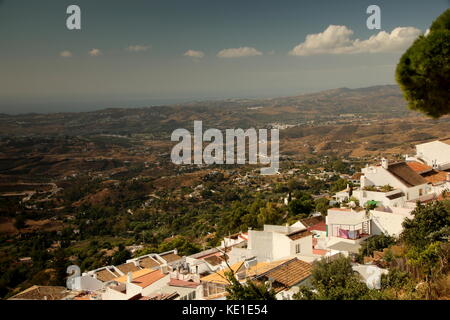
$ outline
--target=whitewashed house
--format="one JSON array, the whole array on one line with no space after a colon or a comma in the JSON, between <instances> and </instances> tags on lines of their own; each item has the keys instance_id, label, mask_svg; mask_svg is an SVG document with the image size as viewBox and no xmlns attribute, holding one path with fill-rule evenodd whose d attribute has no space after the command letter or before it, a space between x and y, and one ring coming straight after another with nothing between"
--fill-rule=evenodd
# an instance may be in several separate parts
<instances>
[{"instance_id":1,"label":"whitewashed house","mask_svg":"<svg viewBox=\"0 0 450 320\"><path fill-rule=\"evenodd\" d=\"M265 224L262 231L254 230L248 230L248 240L247 245L241 247L237 246L233 247L228 256L231 263L244 260L251 257L255 257L259 261L272 261L290 257L295 257L308 262L316 259L313 253L312 246L312 233L303 227L268 225Z\"/></svg>"},{"instance_id":2,"label":"whitewashed house","mask_svg":"<svg viewBox=\"0 0 450 320\"><path fill-rule=\"evenodd\" d=\"M362 169L361 183L361 187L353 192L352 196L358 199L362 207L370 201L379 205L387 207L404 207L407 201L418 200L422 197L432 192L432 188L426 180L416 172L409 167L406 162L399 162L390 164L388 160L383 158L380 166L368 166Z\"/></svg>"},{"instance_id":3,"label":"whitewashed house","mask_svg":"<svg viewBox=\"0 0 450 320\"><path fill-rule=\"evenodd\" d=\"M440 170L442 171L450 169L450 145L448 141L434 141L417 145L416 146L416 157L423 161L434 169Z\"/></svg>"},{"instance_id":4,"label":"whitewashed house","mask_svg":"<svg viewBox=\"0 0 450 320\"><path fill-rule=\"evenodd\" d=\"M334 253L341 252L345 254L354 253L358 253L359 244L372 235L371 224L371 218L365 210L354 210L351 208L330 208L326 217L327 233L326 247L330 253Z\"/></svg>"}]
</instances>

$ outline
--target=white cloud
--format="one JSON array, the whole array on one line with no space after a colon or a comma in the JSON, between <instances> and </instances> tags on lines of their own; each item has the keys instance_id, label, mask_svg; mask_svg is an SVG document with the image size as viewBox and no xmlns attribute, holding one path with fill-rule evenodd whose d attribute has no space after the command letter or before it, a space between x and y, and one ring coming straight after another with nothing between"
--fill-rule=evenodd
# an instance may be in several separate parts
<instances>
[{"instance_id":1,"label":"white cloud","mask_svg":"<svg viewBox=\"0 0 450 320\"><path fill-rule=\"evenodd\" d=\"M397 27L390 33L382 31L372 36L366 40L354 39L350 39L354 32L345 26L330 25L326 30L320 33L307 35L305 41L292 49L288 54L296 56L306 56L320 54L344 54L367 53L390 52L401 52L406 49L422 33L419 29L412 27Z\"/></svg>"},{"instance_id":2,"label":"white cloud","mask_svg":"<svg viewBox=\"0 0 450 320\"><path fill-rule=\"evenodd\" d=\"M250 47L241 47L239 48L234 48L224 49L220 51L217 55L218 57L223 58L235 58L242 57L255 56L259 56L263 53L254 48Z\"/></svg>"},{"instance_id":3,"label":"white cloud","mask_svg":"<svg viewBox=\"0 0 450 320\"><path fill-rule=\"evenodd\" d=\"M140 52L147 51L150 47L151 46L141 45L131 45L127 47L126 50L130 52Z\"/></svg>"},{"instance_id":4,"label":"white cloud","mask_svg":"<svg viewBox=\"0 0 450 320\"><path fill-rule=\"evenodd\" d=\"M69 58L73 56L72 52L71 52L67 50L60 52L60 57L67 58Z\"/></svg>"},{"instance_id":5,"label":"white cloud","mask_svg":"<svg viewBox=\"0 0 450 320\"><path fill-rule=\"evenodd\" d=\"M89 55L94 57L102 55L102 53L100 49L93 48L93 49L89 51Z\"/></svg>"},{"instance_id":6,"label":"white cloud","mask_svg":"<svg viewBox=\"0 0 450 320\"><path fill-rule=\"evenodd\" d=\"M194 58L203 58L205 56L204 52L200 51L193 50L189 50L184 53L184 56L186 56Z\"/></svg>"}]
</instances>

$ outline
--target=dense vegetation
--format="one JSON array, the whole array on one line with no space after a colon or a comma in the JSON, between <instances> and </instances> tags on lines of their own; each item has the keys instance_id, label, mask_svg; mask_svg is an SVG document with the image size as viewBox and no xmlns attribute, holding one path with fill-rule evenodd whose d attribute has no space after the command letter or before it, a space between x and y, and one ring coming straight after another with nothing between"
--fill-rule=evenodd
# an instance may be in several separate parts
<instances>
[{"instance_id":1,"label":"dense vegetation","mask_svg":"<svg viewBox=\"0 0 450 320\"><path fill-rule=\"evenodd\" d=\"M258 174L253 174L253 168L243 168L239 170L208 170L200 174L196 182L186 186L161 187L156 177L142 177L145 167L131 164L126 175L115 177L114 183L105 184L105 178L80 174L66 179L59 184L63 187L51 201L35 202L37 207L26 205L15 198L1 198L0 209L2 219L12 222L19 233L1 234L0 259L0 296L7 297L34 284L53 285L65 283L67 265L76 264L84 271L112 264L121 264L131 257L131 246L138 246L132 256L175 249L181 254L186 256L217 245L224 236L253 228L261 228L265 224L279 224L292 223L316 211L325 214L329 205L328 192L345 188L348 182L338 176L341 170L352 174L357 170L354 165L331 157L311 158L301 164L284 163L287 169L294 168L298 171L293 175L266 180ZM41 227L32 228L33 222L48 221ZM320 179L315 177L321 170L328 172ZM19 259L32 258L26 262ZM191 173L196 173L199 169L193 169Z\"/></svg>"},{"instance_id":2,"label":"dense vegetation","mask_svg":"<svg viewBox=\"0 0 450 320\"><path fill-rule=\"evenodd\" d=\"M420 36L413 44L403 55L397 67L396 73L396 77L410 108L414 110L420 111L432 117L439 117L450 113L450 8L434 21L430 28L429 34Z\"/></svg>"},{"instance_id":3,"label":"dense vegetation","mask_svg":"<svg viewBox=\"0 0 450 320\"><path fill-rule=\"evenodd\" d=\"M300 286L298 292L294 295L294 299L303 300L363 300L416 299L448 299L450 295L450 246L449 242L450 218L450 201L444 202L435 202L425 205L419 205L413 212L413 219L407 219L404 223L404 230L399 239L384 235L374 236L364 243L360 249L359 256L354 258L370 257L375 251L385 250L383 260L378 262L388 269L388 273L381 276L379 289L369 288L358 273L352 269L353 263L352 258L341 255L333 258L326 258L314 262L311 277L307 284ZM228 298L238 300L273 300L275 294L268 284L248 281L244 284L239 283L232 272L228 272L227 277L229 284L227 288ZM391 251L394 247L401 248L406 254L401 253L396 256ZM398 260L407 262L404 264L397 264Z\"/></svg>"},{"instance_id":4,"label":"dense vegetation","mask_svg":"<svg viewBox=\"0 0 450 320\"><path fill-rule=\"evenodd\" d=\"M350 259L342 256L334 260L329 261L325 259L315 262L312 275L311 287L302 286L294 298L302 300L370 300L383 298L382 294L377 289L369 289L366 284L362 282L358 274L353 271Z\"/></svg>"},{"instance_id":5,"label":"dense vegetation","mask_svg":"<svg viewBox=\"0 0 450 320\"><path fill-rule=\"evenodd\" d=\"M435 202L425 205L419 205L413 212L413 219L406 219L403 225L404 229L399 239L384 235L375 236L363 243L360 249L359 258L372 256L373 252L387 249L381 262L389 271L387 275L381 275L381 290L369 289L352 269L350 258L341 257L335 260L323 260L314 263L311 286L303 286L296 295L296 299L318 300L401 299L448 299L450 295L450 245L448 241L450 232L450 201L444 202ZM396 254L392 252L395 246L403 250Z\"/></svg>"}]
</instances>

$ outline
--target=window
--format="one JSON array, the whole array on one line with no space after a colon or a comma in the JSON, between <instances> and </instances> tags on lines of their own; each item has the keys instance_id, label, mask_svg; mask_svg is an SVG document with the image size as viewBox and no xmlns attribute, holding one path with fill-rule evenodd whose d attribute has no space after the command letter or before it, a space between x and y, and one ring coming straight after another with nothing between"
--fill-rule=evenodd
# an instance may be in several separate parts
<instances>
[{"instance_id":1,"label":"window","mask_svg":"<svg viewBox=\"0 0 450 320\"><path fill-rule=\"evenodd\" d=\"M300 244L296 244L295 247L295 253L298 254L301 252L301 245Z\"/></svg>"},{"instance_id":2,"label":"window","mask_svg":"<svg viewBox=\"0 0 450 320\"><path fill-rule=\"evenodd\" d=\"M423 190L421 189L419 189L419 196L422 196L423 194Z\"/></svg>"}]
</instances>

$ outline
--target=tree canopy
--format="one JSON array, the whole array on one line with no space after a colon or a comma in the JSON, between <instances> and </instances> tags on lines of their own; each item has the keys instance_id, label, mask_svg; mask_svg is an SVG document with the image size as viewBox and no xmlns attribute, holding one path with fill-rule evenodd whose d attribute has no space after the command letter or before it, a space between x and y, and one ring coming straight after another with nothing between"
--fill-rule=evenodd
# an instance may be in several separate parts
<instances>
[{"instance_id":1,"label":"tree canopy","mask_svg":"<svg viewBox=\"0 0 450 320\"><path fill-rule=\"evenodd\" d=\"M450 223L450 211L444 202L434 202L428 205L423 205L419 204L416 209L412 212L414 219L406 219L403 223L403 231L401 235L401 238L407 246L422 249L436 241L445 241L448 237L448 227Z\"/></svg>"},{"instance_id":2,"label":"tree canopy","mask_svg":"<svg viewBox=\"0 0 450 320\"><path fill-rule=\"evenodd\" d=\"M382 234L380 235L376 235L372 237L371 237L362 243L361 242L361 246L359 249L359 255L361 260L366 256L370 256L372 255L374 251L381 251L385 248L387 248L392 245L396 242L395 238L386 234Z\"/></svg>"},{"instance_id":3,"label":"tree canopy","mask_svg":"<svg viewBox=\"0 0 450 320\"><path fill-rule=\"evenodd\" d=\"M409 108L415 110L422 112L429 116L436 118L450 113L450 9L448 9L435 20L430 28L430 32L426 35L420 36L402 56L396 70L396 78L401 88L408 103Z\"/></svg>"},{"instance_id":4,"label":"tree canopy","mask_svg":"<svg viewBox=\"0 0 450 320\"><path fill-rule=\"evenodd\" d=\"M227 300L276 300L275 294L274 290L264 283L258 283L253 281L247 280L246 284L241 284L236 278L234 272L228 272L225 274L229 284L226 288L226 290L228 293Z\"/></svg>"},{"instance_id":5,"label":"tree canopy","mask_svg":"<svg viewBox=\"0 0 450 320\"><path fill-rule=\"evenodd\" d=\"M412 212L414 219L405 219L403 226L404 229L400 237L408 248L407 255L408 263L418 269L425 281L427 290L426 295L427 299L433 298L433 291L436 291L436 284L439 279L448 274L449 270L450 244L449 246L450 204L450 202L435 202L425 205L420 205Z\"/></svg>"},{"instance_id":6,"label":"tree canopy","mask_svg":"<svg viewBox=\"0 0 450 320\"><path fill-rule=\"evenodd\" d=\"M369 289L365 283L361 281L359 275L354 272L349 258L341 256L335 260L329 261L326 259L320 260L315 262L312 272L312 278L311 282L312 288L304 286L300 288L299 292L294 297L295 299L304 300L369 300L381 298L381 293L374 289Z\"/></svg>"}]
</instances>

